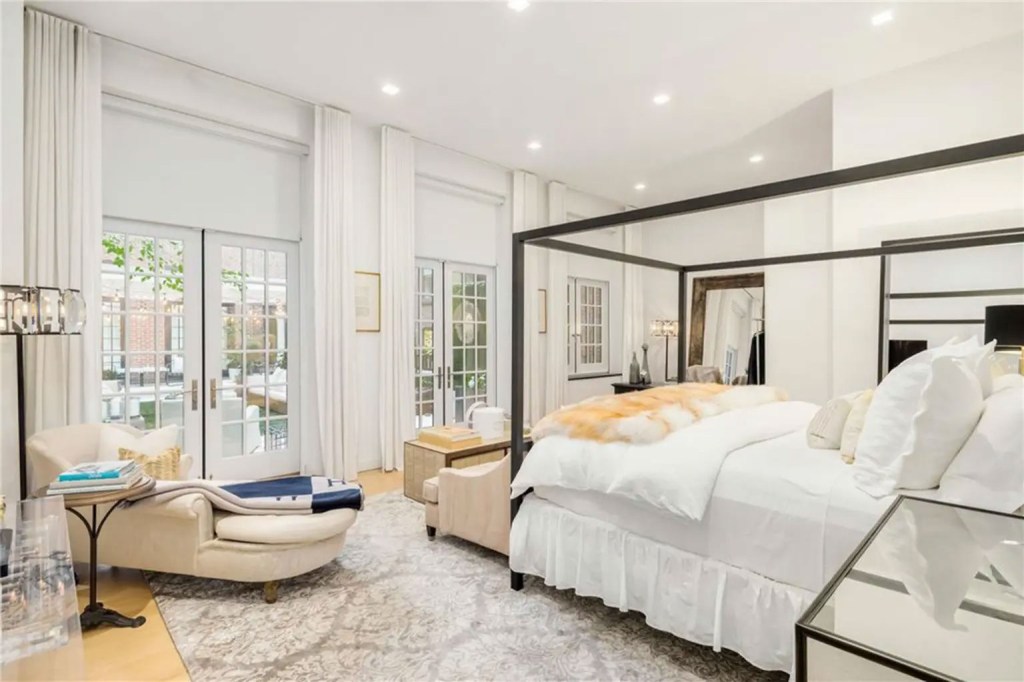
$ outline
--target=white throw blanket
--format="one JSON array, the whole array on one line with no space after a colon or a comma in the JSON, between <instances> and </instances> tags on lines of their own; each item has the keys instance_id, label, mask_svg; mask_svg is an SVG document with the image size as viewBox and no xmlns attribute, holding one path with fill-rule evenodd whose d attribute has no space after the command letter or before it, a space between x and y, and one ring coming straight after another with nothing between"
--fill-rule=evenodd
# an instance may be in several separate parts
<instances>
[{"instance_id":1,"label":"white throw blanket","mask_svg":"<svg viewBox=\"0 0 1024 682\"><path fill-rule=\"evenodd\" d=\"M819 406L803 402L789 401L736 410L705 419L652 444L603 443L552 436L537 443L526 457L512 485L512 497L520 496L533 486L553 486L620 496L698 521L702 518L715 486L722 464L730 453L740 448L806 428Z\"/></svg>"}]
</instances>

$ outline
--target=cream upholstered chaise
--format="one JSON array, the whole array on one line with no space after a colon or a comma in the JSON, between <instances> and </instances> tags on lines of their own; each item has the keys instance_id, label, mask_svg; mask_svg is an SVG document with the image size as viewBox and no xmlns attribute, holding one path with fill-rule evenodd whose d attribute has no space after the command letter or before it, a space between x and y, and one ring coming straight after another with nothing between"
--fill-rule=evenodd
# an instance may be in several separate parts
<instances>
[{"instance_id":1,"label":"cream upholstered chaise","mask_svg":"<svg viewBox=\"0 0 1024 682\"><path fill-rule=\"evenodd\" d=\"M433 538L436 532L453 535L504 554L508 556L510 525L510 460L507 454L501 460L460 469L452 468L442 468L436 477L424 481L425 517L428 536Z\"/></svg>"},{"instance_id":2,"label":"cream upholstered chaise","mask_svg":"<svg viewBox=\"0 0 1024 682\"><path fill-rule=\"evenodd\" d=\"M278 516L238 515L215 510L203 495L189 494L164 502L146 502L112 512L98 537L98 560L100 564L202 577L263 584L265 600L276 601L278 581L297 576L325 565L339 555L357 512L350 509L334 510L319 514ZM101 429L111 427L121 429L138 436L144 432L122 424L85 424L62 427L39 432L27 441L30 489L37 490L47 485L63 471L77 464L95 460ZM68 524L73 556L77 561L88 561L89 550L88 536L81 521L68 515ZM184 479L192 465L192 456L182 454L180 470ZM107 507L99 507L99 519Z\"/></svg>"}]
</instances>

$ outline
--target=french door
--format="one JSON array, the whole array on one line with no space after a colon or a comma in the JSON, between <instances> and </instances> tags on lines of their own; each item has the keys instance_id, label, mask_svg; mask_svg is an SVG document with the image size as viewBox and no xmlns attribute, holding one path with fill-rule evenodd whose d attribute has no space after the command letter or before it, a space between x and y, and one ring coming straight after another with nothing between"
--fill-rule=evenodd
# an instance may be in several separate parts
<instances>
[{"instance_id":1,"label":"french door","mask_svg":"<svg viewBox=\"0 0 1024 682\"><path fill-rule=\"evenodd\" d=\"M274 240L239 237L194 229L106 218L103 237L101 334L102 358L101 406L103 421L126 423L145 431L177 423L182 451L193 455L192 477L235 479L261 478L298 472L298 360L298 245Z\"/></svg>"},{"instance_id":2,"label":"french door","mask_svg":"<svg viewBox=\"0 0 1024 682\"><path fill-rule=\"evenodd\" d=\"M126 423L144 431L179 424L179 444L184 452L201 454L203 417L200 387L203 377L201 304L202 298L202 232L182 228L108 218L104 222L101 273L101 412L103 421ZM191 475L200 476L201 464L197 455Z\"/></svg>"},{"instance_id":3,"label":"french door","mask_svg":"<svg viewBox=\"0 0 1024 682\"><path fill-rule=\"evenodd\" d=\"M298 305L298 248L296 243L207 232L205 241L206 413L206 474L217 479L264 478L300 471L298 405L299 400Z\"/></svg>"},{"instance_id":4,"label":"french door","mask_svg":"<svg viewBox=\"0 0 1024 682\"><path fill-rule=\"evenodd\" d=\"M418 260L416 267L416 337L414 350L416 365L416 429L442 424L464 423L467 409L478 400L494 405L494 375L496 366L494 351L494 268L431 260Z\"/></svg>"}]
</instances>

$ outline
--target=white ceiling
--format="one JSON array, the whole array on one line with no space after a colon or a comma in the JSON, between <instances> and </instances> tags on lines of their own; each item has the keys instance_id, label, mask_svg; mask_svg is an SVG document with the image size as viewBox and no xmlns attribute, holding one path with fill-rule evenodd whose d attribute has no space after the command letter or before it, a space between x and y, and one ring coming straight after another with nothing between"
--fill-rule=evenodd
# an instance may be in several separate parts
<instances>
[{"instance_id":1,"label":"white ceiling","mask_svg":"<svg viewBox=\"0 0 1024 682\"><path fill-rule=\"evenodd\" d=\"M681 197L708 171L694 163L717 149L736 149L736 179L744 185L778 173L789 145L777 141L772 152L743 148L743 141L773 120L832 88L1024 29L1024 6L1020 3L749 3L535 2L523 13L512 12L504 2L345 2L323 3L42 2L42 8L85 24L103 33L308 99L343 107L365 122L394 124L422 138L512 167L525 168L591 192L637 205ZM870 17L884 9L895 9L893 22L874 28ZM732 170L719 153L714 172L732 180ZM398 97L388 97L379 90L386 80L402 87ZM658 107L650 101L658 91L672 94L671 103ZM746 158L756 151L765 152L766 160L753 168ZM532 153L525 146L532 139L543 141L543 149ZM649 188L641 194L632 187L642 180Z\"/></svg>"}]
</instances>

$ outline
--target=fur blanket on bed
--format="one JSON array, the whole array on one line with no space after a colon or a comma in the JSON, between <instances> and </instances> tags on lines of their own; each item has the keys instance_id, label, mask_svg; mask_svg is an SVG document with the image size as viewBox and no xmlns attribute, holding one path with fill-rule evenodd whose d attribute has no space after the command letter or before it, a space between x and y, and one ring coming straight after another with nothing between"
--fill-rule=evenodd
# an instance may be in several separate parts
<instances>
[{"instance_id":1,"label":"fur blanket on bed","mask_svg":"<svg viewBox=\"0 0 1024 682\"><path fill-rule=\"evenodd\" d=\"M574 405L564 407L544 417L532 430L533 441L556 435L605 443L616 442L643 444L658 442L669 434L686 427L704 418L732 410L785 400L787 396L781 389L765 386L729 386L718 384L683 383L631 393L593 398Z\"/></svg>"}]
</instances>

